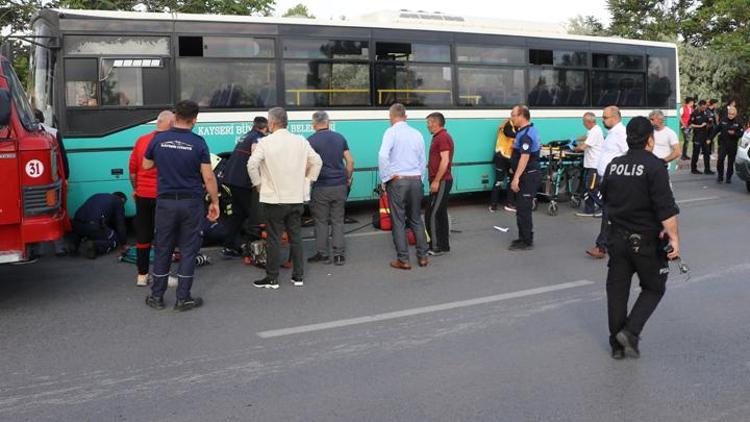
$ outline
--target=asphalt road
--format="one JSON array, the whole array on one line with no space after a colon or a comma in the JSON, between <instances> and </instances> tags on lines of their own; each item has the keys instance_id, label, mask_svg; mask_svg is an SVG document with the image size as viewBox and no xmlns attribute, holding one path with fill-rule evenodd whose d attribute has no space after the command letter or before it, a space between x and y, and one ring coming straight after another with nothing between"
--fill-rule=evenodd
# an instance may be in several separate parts
<instances>
[{"instance_id":1,"label":"asphalt road","mask_svg":"<svg viewBox=\"0 0 750 422\"><path fill-rule=\"evenodd\" d=\"M566 204L554 218L540 210L535 214L536 250L529 252L508 252L505 248L515 235L515 217L507 212L488 213L483 201L465 201L451 208L454 230L451 255L433 258L428 267L398 272L387 267L394 254L389 234L365 229L347 237L347 266L307 265L304 288L292 287L288 270L282 272L283 287L275 291L252 288L251 281L263 276L262 271L235 261L219 261L198 270L193 293L206 299L205 307L191 312L153 311L143 304L147 290L135 287L135 266L115 262L113 255L92 261L81 258L48 258L27 266L0 266L0 421L371 421L750 421L750 381L747 238L750 197L743 184L717 185L709 176L692 176L680 171L672 180L682 211L680 218L684 258L693 270L689 278L672 273L665 298L643 333L641 360L614 361L609 357L604 292L606 262L589 259L584 253L598 232L599 220L576 217ZM166 297L171 305L175 293L171 289ZM507 234L492 227L511 227ZM308 257L313 243L306 242Z\"/></svg>"}]
</instances>

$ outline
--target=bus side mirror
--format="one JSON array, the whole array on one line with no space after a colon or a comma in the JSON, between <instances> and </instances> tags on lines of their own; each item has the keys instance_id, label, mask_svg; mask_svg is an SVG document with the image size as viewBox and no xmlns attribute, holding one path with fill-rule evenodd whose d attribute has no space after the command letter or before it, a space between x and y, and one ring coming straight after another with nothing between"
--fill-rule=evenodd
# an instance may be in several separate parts
<instances>
[{"instance_id":1,"label":"bus side mirror","mask_svg":"<svg viewBox=\"0 0 750 422\"><path fill-rule=\"evenodd\" d=\"M0 127L3 127L9 125L11 116L11 99L10 92L6 89L0 88Z\"/></svg>"}]
</instances>

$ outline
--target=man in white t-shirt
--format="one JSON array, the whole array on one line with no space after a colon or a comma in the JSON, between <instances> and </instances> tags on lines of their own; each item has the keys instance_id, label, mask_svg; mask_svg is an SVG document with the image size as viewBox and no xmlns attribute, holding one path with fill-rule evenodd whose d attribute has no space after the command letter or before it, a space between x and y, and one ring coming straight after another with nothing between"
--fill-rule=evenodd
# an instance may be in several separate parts
<instances>
[{"instance_id":1,"label":"man in white t-shirt","mask_svg":"<svg viewBox=\"0 0 750 422\"><path fill-rule=\"evenodd\" d=\"M586 192L584 195L584 212L575 214L578 216L585 217L591 217L596 215L597 207L601 207L601 197L599 193L599 185L601 178L597 171L597 165L604 141L604 137L601 128L597 125L594 113L590 112L586 112L583 117L583 125L587 128L588 132L583 143L574 149L578 152L584 151L584 182L586 185Z\"/></svg>"},{"instance_id":2,"label":"man in white t-shirt","mask_svg":"<svg viewBox=\"0 0 750 422\"><path fill-rule=\"evenodd\" d=\"M664 161L666 165L679 158L683 152L677 134L670 128L664 125L665 116L661 110L654 110L649 114L649 118L654 128L654 143L653 154Z\"/></svg>"},{"instance_id":3,"label":"man in white t-shirt","mask_svg":"<svg viewBox=\"0 0 750 422\"><path fill-rule=\"evenodd\" d=\"M604 108L602 118L604 125L608 130L597 165L597 173L604 176L607 167L612 159L624 155L629 149L627 142L626 127L621 123L622 118L619 108L614 105ZM600 232L596 240L596 245L585 252L590 256L597 259L601 259L605 257L607 253L607 235L609 223L608 221L606 207L602 207L602 218Z\"/></svg>"}]
</instances>

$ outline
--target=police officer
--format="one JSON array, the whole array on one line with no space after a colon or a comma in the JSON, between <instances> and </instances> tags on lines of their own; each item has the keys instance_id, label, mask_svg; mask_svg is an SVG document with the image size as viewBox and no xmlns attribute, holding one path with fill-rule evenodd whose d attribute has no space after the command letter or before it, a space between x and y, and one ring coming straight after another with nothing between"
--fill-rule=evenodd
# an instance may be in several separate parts
<instances>
[{"instance_id":1,"label":"police officer","mask_svg":"<svg viewBox=\"0 0 750 422\"><path fill-rule=\"evenodd\" d=\"M514 142L511 158L511 165L513 173L513 178L511 184L511 190L516 194L516 215L519 237L511 243L508 250L528 250L533 248L533 228L532 213L533 201L541 181L541 174L539 160L541 145L541 141L537 130L530 121L530 112L528 107L524 105L515 105L511 112L511 120L514 126L518 128Z\"/></svg>"},{"instance_id":2,"label":"police officer","mask_svg":"<svg viewBox=\"0 0 750 422\"><path fill-rule=\"evenodd\" d=\"M664 293L669 270L668 260L679 257L679 244L677 215L679 211L670 188L668 172L662 161L651 152L654 144L652 126L648 119L639 116L632 119L626 127L629 150L626 155L613 159L607 167L601 190L608 213L610 231L608 243L610 260L606 284L610 338L613 359L622 359L627 355L639 357L639 336L647 320L656 308ZM636 272L639 276L641 292L629 314L627 308L632 277ZM672 250L668 253L664 250L668 243Z\"/></svg>"},{"instance_id":3,"label":"police officer","mask_svg":"<svg viewBox=\"0 0 750 422\"><path fill-rule=\"evenodd\" d=\"M203 201L204 192L203 184L211 200L206 217L213 222L220 216L217 184L210 162L209 149L204 139L191 131L196 122L199 108L195 101L183 100L176 104L174 125L172 129L156 134L144 154L143 167L147 169L156 166L158 173L155 227L155 259L152 271L152 292L146 299L146 305L159 311L165 307L163 296L166 290L170 267L175 246L179 247L182 256L177 273L178 281L176 311L185 311L201 306L203 302L201 298L190 295L195 265L195 258L201 246L201 230L205 209Z\"/></svg>"},{"instance_id":4,"label":"police officer","mask_svg":"<svg viewBox=\"0 0 750 422\"><path fill-rule=\"evenodd\" d=\"M93 195L85 201L76 212L72 224L72 228L76 238L76 243L82 239L81 247L85 256L90 259L95 259L97 255L107 254L121 244L121 251L125 251L127 247L126 242L126 228L124 212L124 205L127 197L121 192L115 192L111 194L102 193Z\"/></svg>"},{"instance_id":5,"label":"police officer","mask_svg":"<svg viewBox=\"0 0 750 422\"><path fill-rule=\"evenodd\" d=\"M259 225L259 195L257 190L253 189L247 170L247 163L250 156L257 146L258 141L268 134L268 120L264 117L258 116L254 118L252 128L236 146L226 164L224 172L223 183L229 187L231 193L232 209L232 214L228 228L229 235L225 240L224 248L222 252L223 257L228 258L240 256L240 248L242 243L240 235L241 229L246 220L250 220L250 226Z\"/></svg>"},{"instance_id":6,"label":"police officer","mask_svg":"<svg viewBox=\"0 0 750 422\"><path fill-rule=\"evenodd\" d=\"M693 147L691 163L691 174L703 174L697 168L698 159L701 153L703 154L704 166L705 174L714 174L710 169L710 141L709 137L710 131L710 120L711 116L707 113L707 105L705 100L699 100L698 107L694 111L690 118L690 126L693 131Z\"/></svg>"},{"instance_id":7,"label":"police officer","mask_svg":"<svg viewBox=\"0 0 750 422\"><path fill-rule=\"evenodd\" d=\"M718 183L724 182L724 167L725 159L727 159L726 180L727 184L731 183L731 179L734 171L734 163L738 145L738 140L743 136L743 127L737 118L737 111L735 107L727 106L726 116L723 118L718 127L719 137L719 155L717 163Z\"/></svg>"}]
</instances>

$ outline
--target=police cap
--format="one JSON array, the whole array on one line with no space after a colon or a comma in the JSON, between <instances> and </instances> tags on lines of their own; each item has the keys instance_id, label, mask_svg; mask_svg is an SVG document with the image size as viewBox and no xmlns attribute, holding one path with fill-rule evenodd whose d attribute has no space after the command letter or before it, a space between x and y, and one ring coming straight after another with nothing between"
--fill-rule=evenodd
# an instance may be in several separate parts
<instances>
[{"instance_id":1,"label":"police cap","mask_svg":"<svg viewBox=\"0 0 750 422\"><path fill-rule=\"evenodd\" d=\"M630 148L643 148L647 144L649 137L653 135L653 127L651 122L645 117L641 116L638 116L630 120L626 127L627 143Z\"/></svg>"}]
</instances>

